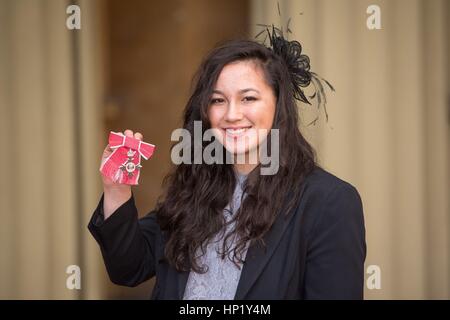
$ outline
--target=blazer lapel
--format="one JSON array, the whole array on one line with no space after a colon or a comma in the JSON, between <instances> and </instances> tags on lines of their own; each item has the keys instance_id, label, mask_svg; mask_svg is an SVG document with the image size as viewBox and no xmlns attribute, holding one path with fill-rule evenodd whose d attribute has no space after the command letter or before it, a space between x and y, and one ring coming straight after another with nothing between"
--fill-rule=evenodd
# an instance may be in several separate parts
<instances>
[{"instance_id":1,"label":"blazer lapel","mask_svg":"<svg viewBox=\"0 0 450 320\"><path fill-rule=\"evenodd\" d=\"M248 249L247 253L238 285L234 299L239 300L245 299L247 294L257 279L272 256L285 231L293 217L298 213L298 207L286 216L284 210L279 214L269 232L263 237L266 244L266 248L264 248L259 244L255 243L251 243ZM177 291L178 299L182 300L189 275L189 272L178 273L177 286ZM303 195L304 187L300 194Z\"/></svg>"},{"instance_id":2,"label":"blazer lapel","mask_svg":"<svg viewBox=\"0 0 450 320\"><path fill-rule=\"evenodd\" d=\"M245 299L245 297L257 279L272 256L285 231L296 212L295 211L288 214L290 215L285 216L284 212L280 213L271 229L264 238L266 248L264 249L261 244L253 243L250 246L248 250L234 300L240 300Z\"/></svg>"},{"instance_id":3,"label":"blazer lapel","mask_svg":"<svg viewBox=\"0 0 450 320\"><path fill-rule=\"evenodd\" d=\"M259 276L262 272L265 266L270 259L290 222L295 213L295 211L286 216L285 216L284 212L277 217L271 229L264 238L266 245L266 250L259 244L253 243L249 246L245 260L235 296L234 300L244 300L246 295ZM177 272L177 299L183 299L185 289L189 276L189 272Z\"/></svg>"},{"instance_id":4,"label":"blazer lapel","mask_svg":"<svg viewBox=\"0 0 450 320\"><path fill-rule=\"evenodd\" d=\"M184 291L188 280L189 272L180 272L179 274L178 272L177 287L177 294L178 298L176 299L182 300L184 295Z\"/></svg>"}]
</instances>

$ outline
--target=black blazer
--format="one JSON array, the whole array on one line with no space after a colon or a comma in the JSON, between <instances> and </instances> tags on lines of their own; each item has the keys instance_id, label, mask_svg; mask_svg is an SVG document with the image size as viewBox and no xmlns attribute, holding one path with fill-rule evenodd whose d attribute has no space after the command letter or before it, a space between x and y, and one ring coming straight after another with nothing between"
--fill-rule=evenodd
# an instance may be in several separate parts
<instances>
[{"instance_id":1,"label":"black blazer","mask_svg":"<svg viewBox=\"0 0 450 320\"><path fill-rule=\"evenodd\" d=\"M366 255L365 230L361 198L353 186L321 168L317 168L306 178L298 205L286 218L284 214L279 215L269 232L265 235L266 251L257 242L249 247L234 299L362 299L364 282L364 262ZM88 228L99 244L109 277L113 283L126 286L135 286L156 275L156 281L151 299L182 299L189 272L178 272L163 260L164 241L160 228L152 212L139 220L133 196L119 208L104 222L102 213L103 195L89 223Z\"/></svg>"}]
</instances>

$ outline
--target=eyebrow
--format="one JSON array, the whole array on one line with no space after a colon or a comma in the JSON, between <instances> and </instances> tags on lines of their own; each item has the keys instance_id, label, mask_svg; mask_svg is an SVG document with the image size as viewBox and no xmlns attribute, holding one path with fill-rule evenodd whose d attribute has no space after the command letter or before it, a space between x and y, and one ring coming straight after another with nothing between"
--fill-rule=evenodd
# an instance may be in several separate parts
<instances>
[{"instance_id":1,"label":"eyebrow","mask_svg":"<svg viewBox=\"0 0 450 320\"><path fill-rule=\"evenodd\" d=\"M247 88L239 90L239 93L245 93L249 91L255 91L257 93L261 93L257 90L252 88ZM213 90L213 94L214 93L225 95L224 94L222 91L218 90Z\"/></svg>"}]
</instances>

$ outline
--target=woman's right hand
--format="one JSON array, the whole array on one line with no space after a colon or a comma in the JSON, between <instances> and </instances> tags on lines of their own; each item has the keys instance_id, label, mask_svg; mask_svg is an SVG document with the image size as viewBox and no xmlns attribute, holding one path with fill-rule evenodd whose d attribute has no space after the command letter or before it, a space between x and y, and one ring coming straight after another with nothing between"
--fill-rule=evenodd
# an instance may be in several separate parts
<instances>
[{"instance_id":1,"label":"woman's right hand","mask_svg":"<svg viewBox=\"0 0 450 320\"><path fill-rule=\"evenodd\" d=\"M128 200L130 199L131 195L131 186L129 185L117 183L111 179L101 174L103 180L104 198L104 218L106 219L119 207ZM133 130L126 129L123 134L129 137L133 137L140 140L143 140L143 136L140 132L133 133ZM114 151L107 145L103 152L101 162L105 161L111 154Z\"/></svg>"}]
</instances>

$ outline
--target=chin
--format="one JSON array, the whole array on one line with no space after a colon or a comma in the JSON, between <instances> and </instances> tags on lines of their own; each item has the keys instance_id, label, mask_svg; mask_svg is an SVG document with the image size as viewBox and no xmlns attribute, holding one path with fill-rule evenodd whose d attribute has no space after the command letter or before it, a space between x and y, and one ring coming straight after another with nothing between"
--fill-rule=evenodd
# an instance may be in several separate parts
<instances>
[{"instance_id":1,"label":"chin","mask_svg":"<svg viewBox=\"0 0 450 320\"><path fill-rule=\"evenodd\" d=\"M242 157L244 158L246 163L250 161L249 154L253 154L258 150L257 146L244 146L236 145L234 148L230 146L225 146L225 148L228 152L234 156L238 157ZM253 159L256 163L257 163L257 159Z\"/></svg>"},{"instance_id":2,"label":"chin","mask_svg":"<svg viewBox=\"0 0 450 320\"><path fill-rule=\"evenodd\" d=\"M239 148L234 150L230 148L225 147L226 150L231 154L236 156L240 155L244 155L248 153L249 152L248 149L241 149Z\"/></svg>"}]
</instances>

